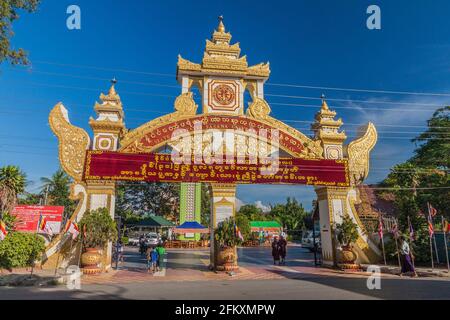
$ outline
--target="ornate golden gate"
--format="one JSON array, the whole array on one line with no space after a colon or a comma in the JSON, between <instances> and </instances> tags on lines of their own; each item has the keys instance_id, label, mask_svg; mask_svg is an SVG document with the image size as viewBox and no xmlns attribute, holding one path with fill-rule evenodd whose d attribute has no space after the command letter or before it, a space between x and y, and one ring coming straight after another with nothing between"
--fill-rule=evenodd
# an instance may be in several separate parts
<instances>
[{"instance_id":1,"label":"ornate golden gate","mask_svg":"<svg viewBox=\"0 0 450 320\"><path fill-rule=\"evenodd\" d=\"M70 124L67 109L59 102L50 113L49 120L51 128L59 140L59 157L62 168L74 179L71 189L71 197L80 201L70 220L80 221L85 211L106 207L114 217L115 199L115 180L84 179L86 151L97 151L126 153L157 152L166 146L173 148L171 134L174 129L185 127L191 135L195 133L190 124L196 120L208 124L214 129L225 130L231 127L277 129L279 133L279 148L284 156L309 160L320 160L325 159L348 162L348 183L343 185L315 185L318 201L323 258L324 264L333 265L337 262L337 249L333 225L341 221L343 215L349 215L359 226L360 236L356 244L360 263L378 260L380 253L378 247L369 240L367 232L358 217L354 204L360 201L356 186L362 183L369 173L369 154L377 141L377 133L373 124L369 123L358 138L347 145L343 144L347 136L340 129L343 123L341 119L335 120L336 112L330 110L324 98L312 126L316 134L311 138L292 127L270 116L271 110L264 97L264 84L270 75L269 63L248 66L246 56L240 56L239 43L230 44L231 36L220 19L217 29L213 32L211 40L207 40L202 63L195 63L178 56L177 79L181 86L181 94L175 99L174 112L152 120L135 129L129 130L125 127L123 105L113 83L108 93L100 95L101 103L96 103L94 107L98 118L88 120L93 132L92 141L84 130ZM222 183L216 181L211 183L212 194L211 229L222 219L235 214L235 183ZM54 267L56 261L54 254L65 247L63 236L58 236L47 248L45 265ZM202 109L200 114L191 89L196 86L202 95ZM238 133L236 139L243 139L247 148L251 148L252 133ZM109 268L111 261L111 244L104 255L104 267ZM244 92L249 91L251 101L244 111ZM70 264L70 259L62 259L62 265ZM192 150L199 153L203 150Z\"/></svg>"}]
</instances>

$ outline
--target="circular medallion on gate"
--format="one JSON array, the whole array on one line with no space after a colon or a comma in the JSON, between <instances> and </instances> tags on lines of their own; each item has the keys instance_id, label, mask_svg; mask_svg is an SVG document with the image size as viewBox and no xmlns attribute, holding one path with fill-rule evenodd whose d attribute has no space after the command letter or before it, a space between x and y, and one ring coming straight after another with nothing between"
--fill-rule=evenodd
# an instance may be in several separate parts
<instances>
[{"instance_id":1,"label":"circular medallion on gate","mask_svg":"<svg viewBox=\"0 0 450 320\"><path fill-rule=\"evenodd\" d=\"M216 102L221 105L228 105L234 102L235 98L235 94L233 89L230 85L220 84L213 89L213 94L214 102Z\"/></svg>"}]
</instances>

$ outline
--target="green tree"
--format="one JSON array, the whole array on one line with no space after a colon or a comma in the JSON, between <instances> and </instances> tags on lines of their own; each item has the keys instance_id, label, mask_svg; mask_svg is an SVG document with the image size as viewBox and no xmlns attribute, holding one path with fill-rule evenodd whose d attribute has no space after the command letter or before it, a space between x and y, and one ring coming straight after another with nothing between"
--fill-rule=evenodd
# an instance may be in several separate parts
<instances>
[{"instance_id":1,"label":"green tree","mask_svg":"<svg viewBox=\"0 0 450 320\"><path fill-rule=\"evenodd\" d=\"M242 205L239 210L238 213L243 215L247 217L248 220L252 221L256 221L267 220L266 216L265 216L260 208L256 207L256 205L252 204L245 204L247 205Z\"/></svg>"},{"instance_id":2,"label":"green tree","mask_svg":"<svg viewBox=\"0 0 450 320\"><path fill-rule=\"evenodd\" d=\"M245 240L247 240L250 238L251 232L250 225L250 221L247 216L243 214L238 212L235 217L236 224L241 232L241 233Z\"/></svg>"},{"instance_id":3,"label":"green tree","mask_svg":"<svg viewBox=\"0 0 450 320\"><path fill-rule=\"evenodd\" d=\"M24 192L26 185L26 175L16 166L9 165L0 168L0 212L11 212L14 207L17 203L18 195Z\"/></svg>"},{"instance_id":4,"label":"green tree","mask_svg":"<svg viewBox=\"0 0 450 320\"><path fill-rule=\"evenodd\" d=\"M18 201L20 204L29 205L39 205L43 199L42 195L40 194L31 193L27 192L24 192L21 196Z\"/></svg>"},{"instance_id":5,"label":"green tree","mask_svg":"<svg viewBox=\"0 0 450 320\"><path fill-rule=\"evenodd\" d=\"M437 110L428 121L428 129L411 141L418 144L413 156L405 162L394 166L386 178L382 181L381 185L390 189L378 192L379 196L387 198L394 198L394 204L399 222L399 228L403 233L408 234L408 216L417 235L412 248L418 262L429 261L427 228L426 219L421 212L427 214L427 202L431 203L440 213L450 218L450 183L448 174L450 159L450 145L447 138L450 128L450 107L445 107Z\"/></svg>"},{"instance_id":6,"label":"green tree","mask_svg":"<svg viewBox=\"0 0 450 320\"><path fill-rule=\"evenodd\" d=\"M119 184L116 192L118 196L116 200L116 210L119 215L125 215L127 212L141 216L145 214L152 213L156 215L172 218L178 217L179 207L179 185L174 183L154 183L138 182L133 184L127 183L121 183Z\"/></svg>"},{"instance_id":7,"label":"green tree","mask_svg":"<svg viewBox=\"0 0 450 320\"><path fill-rule=\"evenodd\" d=\"M12 28L13 22L19 19L18 11L25 11L30 13L35 12L41 0L2 0L0 4L0 63L6 60L14 65L19 64L27 64L29 63L26 52L22 49L14 50L11 46L10 40L14 35Z\"/></svg>"},{"instance_id":8,"label":"green tree","mask_svg":"<svg viewBox=\"0 0 450 320\"><path fill-rule=\"evenodd\" d=\"M290 230L299 230L303 228L305 223L304 221L307 215L307 213L301 204L295 199L288 197L285 204L278 204L273 207L271 211L271 214L275 220L277 220L285 229Z\"/></svg>"},{"instance_id":9,"label":"green tree","mask_svg":"<svg viewBox=\"0 0 450 320\"><path fill-rule=\"evenodd\" d=\"M70 185L72 181L71 177L66 174L60 167L50 178L44 177L41 178L42 187L41 185L41 193L44 198L46 197L47 202L46 204L65 207L65 214L70 216L75 208L75 201L70 199Z\"/></svg>"},{"instance_id":10,"label":"green tree","mask_svg":"<svg viewBox=\"0 0 450 320\"><path fill-rule=\"evenodd\" d=\"M211 204L211 195L209 187L209 185L205 183L201 183L201 222L204 226L208 226L210 224Z\"/></svg>"}]
</instances>

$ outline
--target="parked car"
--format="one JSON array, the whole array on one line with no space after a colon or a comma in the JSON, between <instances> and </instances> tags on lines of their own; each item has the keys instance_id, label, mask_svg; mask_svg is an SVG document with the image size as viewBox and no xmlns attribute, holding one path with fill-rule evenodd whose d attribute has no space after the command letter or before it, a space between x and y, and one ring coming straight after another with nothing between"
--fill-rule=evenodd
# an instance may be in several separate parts
<instances>
[{"instance_id":1,"label":"parked car","mask_svg":"<svg viewBox=\"0 0 450 320\"><path fill-rule=\"evenodd\" d=\"M304 233L302 239L302 246L303 248L307 248L310 252L314 252L315 249L314 242L316 245L317 250L320 250L321 248L320 232L318 231L316 232L315 237L315 241L313 239L313 233L312 231L308 231Z\"/></svg>"},{"instance_id":2,"label":"parked car","mask_svg":"<svg viewBox=\"0 0 450 320\"><path fill-rule=\"evenodd\" d=\"M137 237L129 237L128 244L130 246L138 246L139 244L139 238Z\"/></svg>"},{"instance_id":3,"label":"parked car","mask_svg":"<svg viewBox=\"0 0 450 320\"><path fill-rule=\"evenodd\" d=\"M146 242L147 246L156 246L161 240L161 239L160 235L155 232L151 232L146 235Z\"/></svg>"}]
</instances>

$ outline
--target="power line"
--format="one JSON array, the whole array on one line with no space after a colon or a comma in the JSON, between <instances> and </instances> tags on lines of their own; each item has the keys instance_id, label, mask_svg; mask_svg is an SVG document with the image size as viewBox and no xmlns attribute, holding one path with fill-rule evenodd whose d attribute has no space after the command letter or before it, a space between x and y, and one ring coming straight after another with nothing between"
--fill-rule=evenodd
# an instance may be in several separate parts
<instances>
[{"instance_id":1,"label":"power line","mask_svg":"<svg viewBox=\"0 0 450 320\"><path fill-rule=\"evenodd\" d=\"M290 87L308 89L319 89L324 90L341 91L364 92L372 93L393 94L410 95L433 96L439 96L450 97L450 94L444 93L435 93L419 92L399 91L381 90L367 89L345 88L336 87L314 86L306 85L284 84L268 82L266 85L273 86L286 87Z\"/></svg>"},{"instance_id":2,"label":"power line","mask_svg":"<svg viewBox=\"0 0 450 320\"><path fill-rule=\"evenodd\" d=\"M314 89L327 90L338 91L361 92L375 93L390 94L411 95L430 96L439 96L450 97L450 94L446 93L420 92L407 91L385 90L366 89L352 88L334 87L326 86L316 86L296 84L276 83L271 82L267 82L266 85L272 86L283 87L287 87L307 89ZM112 72L121 72L135 74L148 75L155 76L174 77L174 74L168 73L153 72L133 70L121 68L109 68L103 67L82 65L62 63L48 61L36 60L32 62L35 64L42 64L75 68L96 70Z\"/></svg>"},{"instance_id":3,"label":"power line","mask_svg":"<svg viewBox=\"0 0 450 320\"><path fill-rule=\"evenodd\" d=\"M38 60L33 61L33 63L39 64L43 64L59 66L76 68L85 69L89 69L102 71L115 72L119 72L136 74L147 75L157 76L170 77L174 77L174 74L159 73L153 72L138 71L125 69L109 68L92 66L80 65L72 64L60 63Z\"/></svg>"},{"instance_id":4,"label":"power line","mask_svg":"<svg viewBox=\"0 0 450 320\"><path fill-rule=\"evenodd\" d=\"M427 106L436 108L443 107L445 104L413 103L406 102L384 101L361 100L347 99L327 98L327 101L346 102L370 104L379 104L401 105L412 106ZM70 86L49 84L45 84L37 82L32 82L31 85L79 90L100 91L103 89L98 89ZM278 97L295 99L314 100L321 100L322 98L318 97L285 95L265 93L265 96L272 97ZM109 81L109 79L86 76L80 76L50 72L34 71L34 72L67 77L88 79ZM133 81L124 80L123 83L128 83L153 86L176 88L181 88L181 86L168 85L164 84ZM167 97L178 97L175 95L166 95L144 92L131 92L123 91L121 93L137 95L145 95ZM269 104L291 106L298 106L318 108L318 106L312 105L299 104L279 103L269 102ZM376 110L399 111L411 110L416 111L424 111L424 109L417 110L415 109L402 109L400 110L396 109L378 108L362 108L365 110ZM354 106L330 106L330 108L339 109L356 109Z\"/></svg>"},{"instance_id":5,"label":"power line","mask_svg":"<svg viewBox=\"0 0 450 320\"><path fill-rule=\"evenodd\" d=\"M28 69L30 70L24 69L10 68L7 70L15 71L19 71L26 72L32 74L40 74L54 76L66 77L78 79L95 80L108 82L112 79L96 77L88 76L83 76L70 74L50 72L34 70L35 69ZM169 85L167 84L153 83L136 81L120 80L121 83L135 84L138 85L151 86L164 87L180 89L185 87L178 85Z\"/></svg>"}]
</instances>

